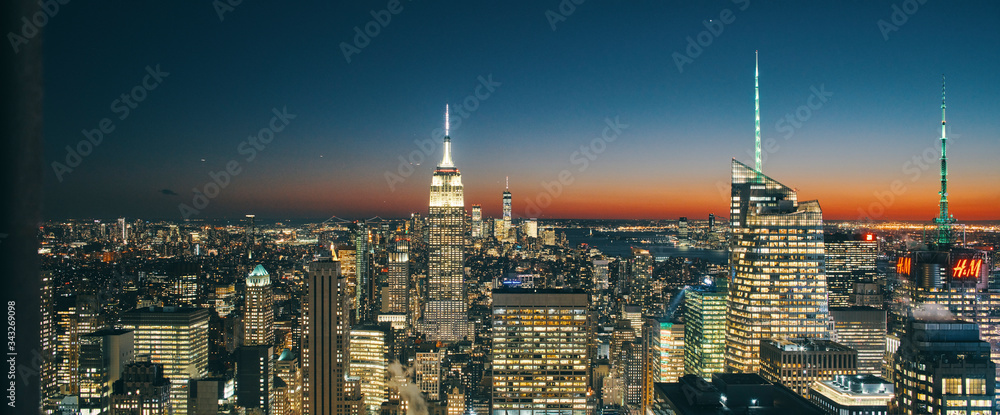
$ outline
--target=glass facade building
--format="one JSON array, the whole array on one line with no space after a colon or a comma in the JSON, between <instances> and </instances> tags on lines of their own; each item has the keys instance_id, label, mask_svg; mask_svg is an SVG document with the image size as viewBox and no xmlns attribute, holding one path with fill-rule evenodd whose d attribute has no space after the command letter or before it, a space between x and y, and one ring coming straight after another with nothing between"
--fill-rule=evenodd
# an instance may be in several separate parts
<instances>
[{"instance_id":1,"label":"glass facade building","mask_svg":"<svg viewBox=\"0 0 1000 415\"><path fill-rule=\"evenodd\" d=\"M725 347L726 307L728 292L728 286L725 278L718 278L713 285L700 286L687 291L685 295L684 358L684 373L697 375L703 378L711 378L712 373L722 373L725 368Z\"/></svg>"},{"instance_id":2,"label":"glass facade building","mask_svg":"<svg viewBox=\"0 0 1000 415\"><path fill-rule=\"evenodd\" d=\"M750 373L758 372L761 341L779 336L801 338L829 338L828 306L825 276L823 222L822 211L817 201L798 202L795 191L734 159L732 163L731 244L731 258L732 280L729 285L726 333L726 371Z\"/></svg>"}]
</instances>

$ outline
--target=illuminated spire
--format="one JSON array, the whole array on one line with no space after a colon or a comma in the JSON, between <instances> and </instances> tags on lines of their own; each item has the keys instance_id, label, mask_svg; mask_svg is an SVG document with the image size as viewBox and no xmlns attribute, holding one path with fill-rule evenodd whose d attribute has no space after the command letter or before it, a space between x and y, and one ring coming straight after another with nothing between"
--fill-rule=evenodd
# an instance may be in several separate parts
<instances>
[{"instance_id":1,"label":"illuminated spire","mask_svg":"<svg viewBox=\"0 0 1000 415\"><path fill-rule=\"evenodd\" d=\"M762 172L761 149L760 117L759 112L759 92L758 77L759 73L758 66L757 51L755 51L755 168L758 172Z\"/></svg>"},{"instance_id":2,"label":"illuminated spire","mask_svg":"<svg viewBox=\"0 0 1000 415\"><path fill-rule=\"evenodd\" d=\"M939 208L939 217L934 220L938 225L938 239L937 241L939 245L948 245L952 244L951 225L956 220L949 215L948 202L947 198L948 194L947 189L947 161L946 144L947 140L946 133L946 126L945 83L945 78L942 74L942 102L941 107L942 111L941 130L941 184Z\"/></svg>"},{"instance_id":3,"label":"illuminated spire","mask_svg":"<svg viewBox=\"0 0 1000 415\"><path fill-rule=\"evenodd\" d=\"M444 152L443 157L441 162L438 167L445 168L455 168L454 164L452 160L451 151L449 116L449 107L446 103L445 122Z\"/></svg>"},{"instance_id":4,"label":"illuminated spire","mask_svg":"<svg viewBox=\"0 0 1000 415\"><path fill-rule=\"evenodd\" d=\"M505 190L509 190L509 176L505 176Z\"/></svg>"}]
</instances>

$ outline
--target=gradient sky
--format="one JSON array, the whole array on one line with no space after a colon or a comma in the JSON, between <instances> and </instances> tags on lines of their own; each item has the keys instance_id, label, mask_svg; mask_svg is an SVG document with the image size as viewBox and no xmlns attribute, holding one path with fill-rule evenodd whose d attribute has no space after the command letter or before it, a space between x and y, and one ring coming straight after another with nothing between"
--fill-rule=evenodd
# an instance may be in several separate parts
<instances>
[{"instance_id":1,"label":"gradient sky","mask_svg":"<svg viewBox=\"0 0 1000 415\"><path fill-rule=\"evenodd\" d=\"M786 2L741 1L585 1L552 28L546 12L559 13L560 1L401 2L402 10L348 63L340 49L389 2L242 2L220 18L210 2L116 2L114 7L70 2L49 20L45 40L46 218L125 217L180 219L179 203L192 204L193 189L202 189L232 159L243 169L195 218L239 217L249 212L265 218L392 217L427 211L430 176L441 156L440 146L392 190L384 176L443 124L444 104L460 105L488 75L501 84L452 133L455 163L463 173L466 205L482 204L485 216L499 216L505 176L509 176L515 215L548 218L705 218L709 213L727 216L731 157L753 164L753 51L760 50L761 136L777 140L778 150L766 156L763 171L799 191L799 200L819 199L827 219L856 219L861 208L877 219L927 220L937 215L941 74L947 74L951 209L959 220L999 219L1000 201L1000 2L926 2L885 38L877 22L888 21L903 1ZM106 116L116 129L59 182L52 166ZM140 84L149 65L170 73L123 121L109 106L117 97ZM268 125L275 107L297 115L251 162L237 151L239 144ZM728 8L736 18L680 72L673 58ZM606 118L617 118L629 127L581 172L572 155L603 132ZM807 103L814 87L834 94L788 137L775 124ZM565 168L574 178L548 206L531 212L527 200L546 199L543 183L554 181ZM925 152L936 160L923 170L911 161Z\"/></svg>"}]
</instances>

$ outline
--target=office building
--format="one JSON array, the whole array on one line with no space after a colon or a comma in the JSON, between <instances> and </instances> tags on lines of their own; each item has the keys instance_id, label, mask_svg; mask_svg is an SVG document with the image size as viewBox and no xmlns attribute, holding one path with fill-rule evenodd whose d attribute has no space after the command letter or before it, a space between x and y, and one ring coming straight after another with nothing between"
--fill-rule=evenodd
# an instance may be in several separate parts
<instances>
[{"instance_id":1,"label":"office building","mask_svg":"<svg viewBox=\"0 0 1000 415\"><path fill-rule=\"evenodd\" d=\"M513 229L512 222L512 196L509 190L509 179L503 193L502 217L502 229L499 233L502 235L501 242L507 242L513 240L511 233Z\"/></svg>"},{"instance_id":2,"label":"office building","mask_svg":"<svg viewBox=\"0 0 1000 415\"><path fill-rule=\"evenodd\" d=\"M836 377L832 380L815 382L811 387L809 395L812 402L826 410L828 414L841 415L888 415L894 395L894 388L891 382L873 375L862 375L850 376L842 375Z\"/></svg>"},{"instance_id":3,"label":"office building","mask_svg":"<svg viewBox=\"0 0 1000 415\"><path fill-rule=\"evenodd\" d=\"M810 386L817 381L831 380L838 375L856 375L858 354L855 350L832 341L811 339L775 339L762 342L760 352L760 375L769 381L781 384L808 399Z\"/></svg>"},{"instance_id":4,"label":"office building","mask_svg":"<svg viewBox=\"0 0 1000 415\"><path fill-rule=\"evenodd\" d=\"M761 342L776 336L803 338L828 338L828 308L824 270L823 225L822 212L817 201L797 202L795 191L733 159L732 212L731 225L733 240L731 252L732 280L729 285L726 350L727 370L738 372L757 372L759 365Z\"/></svg>"},{"instance_id":5,"label":"office building","mask_svg":"<svg viewBox=\"0 0 1000 415\"><path fill-rule=\"evenodd\" d=\"M236 405L247 410L257 409L263 412L269 412L274 399L273 374L274 376L273 359L274 350L273 346L260 345L256 346L243 346L237 350L235 363L236 379Z\"/></svg>"},{"instance_id":6,"label":"office building","mask_svg":"<svg viewBox=\"0 0 1000 415\"><path fill-rule=\"evenodd\" d=\"M728 294L728 284L726 278L717 278L713 283L692 288L684 294L685 308L684 323L684 373L697 375L703 378L710 378L713 373L722 373L725 368L725 348L726 306Z\"/></svg>"},{"instance_id":7,"label":"office building","mask_svg":"<svg viewBox=\"0 0 1000 415\"><path fill-rule=\"evenodd\" d=\"M990 414L994 406L996 377L996 364L990 360L990 344L980 339L979 329L976 324L937 314L920 315L919 311L913 311L919 318L911 316L893 361L893 382L896 394L896 404L901 412L908 415L932 413L939 414Z\"/></svg>"},{"instance_id":8,"label":"office building","mask_svg":"<svg viewBox=\"0 0 1000 415\"><path fill-rule=\"evenodd\" d=\"M82 294L61 298L58 305L60 309L56 312L57 324L57 330L55 346L56 355L55 368L56 381L59 393L63 395L78 395L80 384L80 337L84 335L101 329L100 307L95 296Z\"/></svg>"},{"instance_id":9,"label":"office building","mask_svg":"<svg viewBox=\"0 0 1000 415\"><path fill-rule=\"evenodd\" d=\"M109 413L111 404L110 400L113 384L120 378L125 366L133 361L134 357L133 340L133 332L107 328L99 331L84 335L80 337L80 368L79 406L81 415L96 415Z\"/></svg>"},{"instance_id":10,"label":"office building","mask_svg":"<svg viewBox=\"0 0 1000 415\"><path fill-rule=\"evenodd\" d=\"M649 362L649 368L650 382L675 382L685 374L684 356L685 352L685 330L686 324L671 321L667 319L648 319L645 330L648 336Z\"/></svg>"},{"instance_id":11,"label":"office building","mask_svg":"<svg viewBox=\"0 0 1000 415\"><path fill-rule=\"evenodd\" d=\"M471 209L471 213L470 234L473 239L477 239L482 237L486 234L483 233L483 223L482 210L481 205L477 204L473 204Z\"/></svg>"},{"instance_id":12,"label":"office building","mask_svg":"<svg viewBox=\"0 0 1000 415\"><path fill-rule=\"evenodd\" d=\"M442 399L441 389L442 373L442 365L446 353L446 349L435 345L422 345L417 351L415 355L414 370L414 382L421 392L427 395L427 400L432 401L437 401Z\"/></svg>"},{"instance_id":13,"label":"office building","mask_svg":"<svg viewBox=\"0 0 1000 415\"><path fill-rule=\"evenodd\" d=\"M409 248L410 244L409 235L397 235L390 244L388 252L388 268L386 285L382 290L382 313L390 313L408 315L411 284L409 272Z\"/></svg>"},{"instance_id":14,"label":"office building","mask_svg":"<svg viewBox=\"0 0 1000 415\"><path fill-rule=\"evenodd\" d=\"M304 322L302 364L304 374L303 413L311 415L342 414L361 414L361 402L349 389L346 379L349 362L350 312L350 298L347 279L340 273L340 262L335 258L324 256L308 265L308 292L303 305Z\"/></svg>"},{"instance_id":15,"label":"office building","mask_svg":"<svg viewBox=\"0 0 1000 415\"><path fill-rule=\"evenodd\" d=\"M832 340L845 346L852 348L858 352L858 374L881 375L882 361L885 352L887 328L886 311L882 309L855 306L843 308L834 307L830 308L830 314L833 325Z\"/></svg>"},{"instance_id":16,"label":"office building","mask_svg":"<svg viewBox=\"0 0 1000 415\"><path fill-rule=\"evenodd\" d=\"M243 320L244 328L243 346L272 346L274 342L274 314L273 305L274 301L272 291L270 276L263 266L258 264L246 278L246 294L245 311Z\"/></svg>"},{"instance_id":17,"label":"office building","mask_svg":"<svg viewBox=\"0 0 1000 415\"><path fill-rule=\"evenodd\" d=\"M381 406L387 399L388 349L387 344L390 340L386 329L375 325L353 327L350 331L349 368L349 377L357 380L360 385L360 392L363 397L363 403L366 413L374 415L379 415Z\"/></svg>"},{"instance_id":18,"label":"office building","mask_svg":"<svg viewBox=\"0 0 1000 415\"><path fill-rule=\"evenodd\" d=\"M539 414L584 415L588 412L587 404L590 358L588 348L591 336L588 295L580 292L549 290L507 290L493 292L492 317L492 352L489 357L492 368L492 415L524 415Z\"/></svg>"},{"instance_id":19,"label":"office building","mask_svg":"<svg viewBox=\"0 0 1000 415\"><path fill-rule=\"evenodd\" d=\"M174 414L187 415L188 380L202 378L207 374L209 310L200 308L172 307L149 307L132 310L123 315L120 323L123 329L134 331L134 351L136 356L150 356L151 363L162 365L163 374L171 383L171 406Z\"/></svg>"},{"instance_id":20,"label":"office building","mask_svg":"<svg viewBox=\"0 0 1000 415\"><path fill-rule=\"evenodd\" d=\"M446 108L446 115L443 159L434 172L431 183L428 222L429 229L427 290L429 298L423 313L424 323L421 328L429 340L451 342L462 340L470 333L465 292L464 277L465 218L463 189L461 174L452 161L451 140L448 131L448 113Z\"/></svg>"},{"instance_id":21,"label":"office building","mask_svg":"<svg viewBox=\"0 0 1000 415\"><path fill-rule=\"evenodd\" d=\"M852 305L851 300L856 283L874 283L876 278L876 260L878 253L878 241L874 234L868 233L834 233L825 235L826 276L830 307L847 307Z\"/></svg>"}]
</instances>

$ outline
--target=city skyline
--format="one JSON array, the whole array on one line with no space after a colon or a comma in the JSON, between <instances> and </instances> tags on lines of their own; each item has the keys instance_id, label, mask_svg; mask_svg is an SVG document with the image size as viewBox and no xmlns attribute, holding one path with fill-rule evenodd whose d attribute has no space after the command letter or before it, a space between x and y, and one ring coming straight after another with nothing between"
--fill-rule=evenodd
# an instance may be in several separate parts
<instances>
[{"instance_id":1,"label":"city skyline","mask_svg":"<svg viewBox=\"0 0 1000 415\"><path fill-rule=\"evenodd\" d=\"M500 217L498 198L509 175L514 218L701 218L726 210L726 158L753 161L752 52L759 51L763 173L783 178L806 199L819 199L827 219L882 219L930 221L935 215L940 76L949 78L950 209L959 222L994 219L1000 192L980 185L1000 179L990 162L1000 145L994 100L1000 85L989 73L996 56L976 52L1000 45L1000 35L989 31L992 4L922 5L895 26L892 5L862 5L847 11L830 2L784 9L783 17L771 16L782 5L729 1L678 7L677 3L611 12L609 5L581 4L560 18L559 4L417 6L406 2L358 53L341 53L359 28L378 17L387 4L315 7L307 14L301 5L239 7L222 13L189 6L130 6L110 12L67 7L47 26L47 92L44 218L129 217L183 219L181 204L193 205L194 189L202 190L232 161L239 170L192 218L238 217L248 211L272 218L402 217L422 209L434 162L441 154L440 141L440 105L452 104L456 158L464 161L467 203L482 205L484 217ZM107 116L115 128L72 168L65 147L76 145ZM166 22L136 18L153 13L190 13L193 25L214 41L169 32ZM127 112L112 99L148 77L160 82L142 91L143 101ZM579 150L617 120L618 126L590 160ZM275 137L250 155L239 145L263 127ZM71 47L81 41L101 45L131 29L135 39L86 51L87 57ZM264 58L259 48L225 47L240 35L242 44L276 46L277 60ZM98 33L77 34L80 24L100 24L107 19L119 19ZM264 15L268 23L259 34L246 29ZM561 171L569 171L571 184L555 187ZM509 39L495 39L492 33L513 31ZM413 153L421 165L400 164ZM423 42L408 41L407 34L420 32ZM266 67L234 64L261 60ZM298 31L281 31L294 23Z\"/></svg>"}]
</instances>

